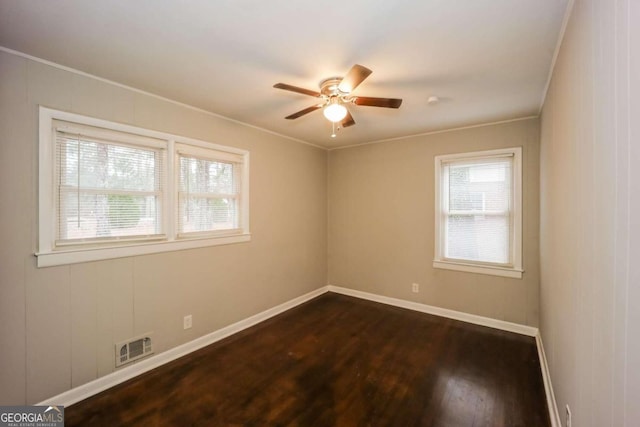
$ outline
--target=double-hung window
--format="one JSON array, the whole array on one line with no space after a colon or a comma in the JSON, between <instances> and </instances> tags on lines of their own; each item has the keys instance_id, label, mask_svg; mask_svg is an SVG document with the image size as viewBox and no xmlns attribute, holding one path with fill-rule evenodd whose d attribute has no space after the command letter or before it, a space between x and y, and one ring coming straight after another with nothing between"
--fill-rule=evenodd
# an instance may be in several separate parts
<instances>
[{"instance_id":1,"label":"double-hung window","mask_svg":"<svg viewBox=\"0 0 640 427\"><path fill-rule=\"evenodd\" d=\"M240 218L239 214L241 204L240 193L241 173L243 159L240 155L212 150L204 150L200 148L181 144L177 146L178 194L177 208L178 214L178 237L196 236L213 232L223 232L234 233L240 230Z\"/></svg>"},{"instance_id":2,"label":"double-hung window","mask_svg":"<svg viewBox=\"0 0 640 427\"><path fill-rule=\"evenodd\" d=\"M522 209L521 180L521 148L513 148L460 154L437 156L435 160L436 177L436 233L434 267L510 277L520 278L522 273L521 240Z\"/></svg>"},{"instance_id":3,"label":"double-hung window","mask_svg":"<svg viewBox=\"0 0 640 427\"><path fill-rule=\"evenodd\" d=\"M39 231L38 266L56 265L247 241L250 237L248 226L248 152L239 149L40 107L39 185Z\"/></svg>"},{"instance_id":4,"label":"double-hung window","mask_svg":"<svg viewBox=\"0 0 640 427\"><path fill-rule=\"evenodd\" d=\"M165 238L162 213L165 189L165 162L166 152L165 143L161 140L107 131L99 128L54 120L53 129L55 136L54 192L55 248L122 241L139 241Z\"/></svg>"}]
</instances>

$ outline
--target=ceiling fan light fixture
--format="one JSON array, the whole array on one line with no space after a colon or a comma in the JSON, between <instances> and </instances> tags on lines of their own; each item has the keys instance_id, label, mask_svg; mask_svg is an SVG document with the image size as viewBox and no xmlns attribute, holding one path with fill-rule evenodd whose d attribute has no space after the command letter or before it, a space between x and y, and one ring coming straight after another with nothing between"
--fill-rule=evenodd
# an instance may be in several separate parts
<instances>
[{"instance_id":1,"label":"ceiling fan light fixture","mask_svg":"<svg viewBox=\"0 0 640 427\"><path fill-rule=\"evenodd\" d=\"M334 123L340 122L345 118L347 114L347 110L345 106L341 105L338 100L334 98L324 109L323 112L324 116L330 121Z\"/></svg>"},{"instance_id":2,"label":"ceiling fan light fixture","mask_svg":"<svg viewBox=\"0 0 640 427\"><path fill-rule=\"evenodd\" d=\"M321 99L321 102L285 117L286 121L296 119L319 109L323 109L323 114L335 127L336 123L343 128L351 127L356 123L345 105L347 104L398 109L402 103L402 99L353 96L349 95L373 72L360 64L355 64L344 77L333 77L322 80L319 84L320 91L315 91L283 83L276 83L273 88L285 90ZM336 137L334 131L331 137Z\"/></svg>"}]
</instances>

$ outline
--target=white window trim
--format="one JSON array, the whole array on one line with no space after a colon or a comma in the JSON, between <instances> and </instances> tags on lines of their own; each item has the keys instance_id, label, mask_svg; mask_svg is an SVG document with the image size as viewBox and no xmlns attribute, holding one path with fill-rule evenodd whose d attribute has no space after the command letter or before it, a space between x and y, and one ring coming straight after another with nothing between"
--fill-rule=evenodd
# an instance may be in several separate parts
<instances>
[{"instance_id":1,"label":"white window trim","mask_svg":"<svg viewBox=\"0 0 640 427\"><path fill-rule=\"evenodd\" d=\"M490 275L513 278L522 278L523 271L522 266L522 147L514 147L513 148L499 149L466 153L459 153L439 156L435 156L435 242L433 267L443 269ZM512 172L514 205L512 209L513 221L513 229L511 245L513 264L508 266L462 260L447 259L444 255L445 236L442 221L442 208L443 204L441 187L442 163L454 160L468 160L488 158L494 156L513 155L513 174Z\"/></svg>"},{"instance_id":2,"label":"white window trim","mask_svg":"<svg viewBox=\"0 0 640 427\"><path fill-rule=\"evenodd\" d=\"M39 162L38 249L36 253L38 267L44 267L148 254L246 242L251 240L249 225L249 151L167 133L165 133L39 106ZM92 247L55 248L54 158L55 154L52 126L53 120L60 120L148 137L165 141L167 153L167 168L165 189L167 196L163 209L163 226L167 237L159 241L145 242L139 241L115 245L111 243ZM176 155L176 143L211 150L217 150L237 159L242 159L240 224L241 228L232 232L221 232L210 235L176 238L174 201L175 183L170 177L174 176L174 159Z\"/></svg>"}]
</instances>

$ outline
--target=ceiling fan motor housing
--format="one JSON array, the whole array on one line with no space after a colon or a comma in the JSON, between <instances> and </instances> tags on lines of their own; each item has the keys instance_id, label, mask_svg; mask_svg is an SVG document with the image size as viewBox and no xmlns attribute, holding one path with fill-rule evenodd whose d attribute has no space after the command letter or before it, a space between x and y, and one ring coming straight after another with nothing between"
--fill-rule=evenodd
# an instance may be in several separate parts
<instances>
[{"instance_id":1,"label":"ceiling fan motor housing","mask_svg":"<svg viewBox=\"0 0 640 427\"><path fill-rule=\"evenodd\" d=\"M337 77L333 77L324 80L320 82L321 94L325 95L329 97L343 95L347 94L340 91L338 87L343 78Z\"/></svg>"}]
</instances>

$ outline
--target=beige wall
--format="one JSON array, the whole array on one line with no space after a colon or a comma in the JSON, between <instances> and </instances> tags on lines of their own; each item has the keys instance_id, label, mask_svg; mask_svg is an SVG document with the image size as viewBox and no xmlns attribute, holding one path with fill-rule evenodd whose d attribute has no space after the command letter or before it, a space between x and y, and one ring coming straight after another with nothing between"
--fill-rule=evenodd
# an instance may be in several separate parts
<instances>
[{"instance_id":1,"label":"beige wall","mask_svg":"<svg viewBox=\"0 0 640 427\"><path fill-rule=\"evenodd\" d=\"M34 403L114 371L114 343L145 332L155 331L155 352L163 351L315 289L326 285L326 151L263 132L152 97L0 51L0 191L3 201L0 208L0 404ZM252 241L247 243L40 269L35 267L37 192L37 108L39 104L54 108L247 149L251 152L250 191ZM182 317L187 314L193 314L193 329L182 331Z\"/></svg>"},{"instance_id":2,"label":"beige wall","mask_svg":"<svg viewBox=\"0 0 640 427\"><path fill-rule=\"evenodd\" d=\"M623 0L576 0L553 74L551 85L544 105L541 122L541 331L559 408L563 418L565 405L570 404L575 426L640 426L640 210L640 31L640 2Z\"/></svg>"},{"instance_id":3,"label":"beige wall","mask_svg":"<svg viewBox=\"0 0 640 427\"><path fill-rule=\"evenodd\" d=\"M518 323L538 326L539 267L538 263L539 123L537 119L519 121L415 137L383 143L330 151L329 158L329 280L330 284ZM523 224L524 244L523 257L525 273L522 280L432 268L434 245L434 155L523 146ZM420 283L420 293L411 292L412 282Z\"/></svg>"}]
</instances>

